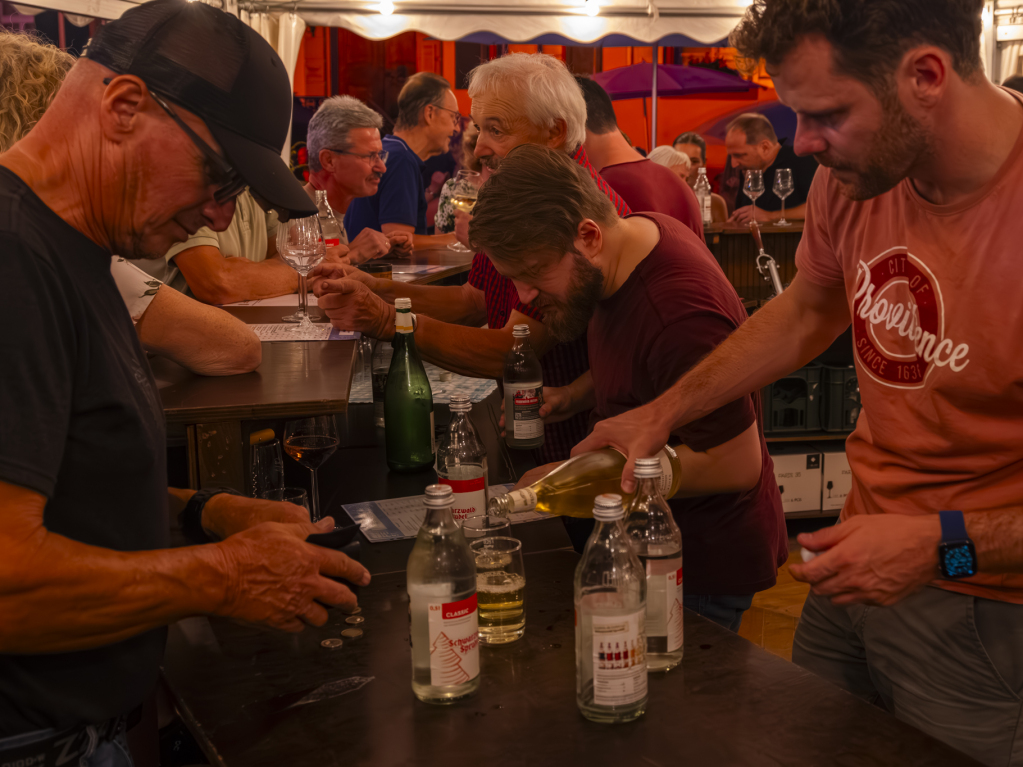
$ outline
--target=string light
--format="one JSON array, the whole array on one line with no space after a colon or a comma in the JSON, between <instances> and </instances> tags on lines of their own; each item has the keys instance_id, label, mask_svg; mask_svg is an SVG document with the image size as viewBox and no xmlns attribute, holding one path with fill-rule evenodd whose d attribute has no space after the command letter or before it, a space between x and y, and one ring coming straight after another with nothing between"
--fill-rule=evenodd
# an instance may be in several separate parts
<instances>
[{"instance_id":1,"label":"string light","mask_svg":"<svg viewBox=\"0 0 1023 767\"><path fill-rule=\"evenodd\" d=\"M597 0L585 0L585 11L588 16L592 17L596 16L599 12L599 6Z\"/></svg>"},{"instance_id":2,"label":"string light","mask_svg":"<svg viewBox=\"0 0 1023 767\"><path fill-rule=\"evenodd\" d=\"M390 0L382 0L379 6L379 11L381 15L386 16L391 16L395 10L394 3Z\"/></svg>"}]
</instances>

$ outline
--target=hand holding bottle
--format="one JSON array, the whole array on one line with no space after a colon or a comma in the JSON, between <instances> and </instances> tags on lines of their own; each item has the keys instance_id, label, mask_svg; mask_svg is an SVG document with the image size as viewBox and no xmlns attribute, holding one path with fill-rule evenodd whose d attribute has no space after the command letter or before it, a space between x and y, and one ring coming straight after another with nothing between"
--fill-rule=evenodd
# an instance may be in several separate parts
<instances>
[{"instance_id":1,"label":"hand holding bottle","mask_svg":"<svg viewBox=\"0 0 1023 767\"><path fill-rule=\"evenodd\" d=\"M671 418L664 415L659 398L646 405L612 418L597 423L590 435L572 449L572 457L606 447L612 447L626 456L627 461L622 474L621 488L628 495L635 491L636 483L634 472L636 459L656 455L670 439Z\"/></svg>"}]
</instances>

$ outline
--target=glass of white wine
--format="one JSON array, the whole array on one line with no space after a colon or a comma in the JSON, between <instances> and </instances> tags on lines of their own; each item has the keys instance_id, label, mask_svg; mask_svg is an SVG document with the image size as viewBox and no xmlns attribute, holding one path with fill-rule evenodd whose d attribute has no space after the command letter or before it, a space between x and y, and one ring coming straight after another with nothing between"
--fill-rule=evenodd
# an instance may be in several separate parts
<instances>
[{"instance_id":1,"label":"glass of white wine","mask_svg":"<svg viewBox=\"0 0 1023 767\"><path fill-rule=\"evenodd\" d=\"M791 226L791 222L788 222L785 218L785 199L794 192L794 183L791 169L785 168L777 168L774 173L773 190L775 194L781 201L781 211L780 218L776 223L777 226Z\"/></svg>"},{"instance_id":2,"label":"glass of white wine","mask_svg":"<svg viewBox=\"0 0 1023 767\"><path fill-rule=\"evenodd\" d=\"M505 536L492 536L471 541L470 547L475 557L477 576L477 596L479 612L479 641L488 645L508 644L522 638L525 629L524 594L526 583L522 555L522 546L519 540Z\"/></svg>"},{"instance_id":3,"label":"glass of white wine","mask_svg":"<svg viewBox=\"0 0 1023 767\"><path fill-rule=\"evenodd\" d=\"M451 204L455 209L470 215L476 202L480 183L480 173L467 170L460 170L456 176L451 197ZM456 241L448 246L449 250L461 253L469 253L470 249Z\"/></svg>"},{"instance_id":4,"label":"glass of white wine","mask_svg":"<svg viewBox=\"0 0 1023 767\"><path fill-rule=\"evenodd\" d=\"M756 200L764 193L765 189L762 170L747 170L745 178L744 189L746 196L750 198L752 202L752 211L751 220L756 222Z\"/></svg>"},{"instance_id":5,"label":"glass of white wine","mask_svg":"<svg viewBox=\"0 0 1023 767\"><path fill-rule=\"evenodd\" d=\"M297 338L314 338L316 333L307 305L308 295L306 276L325 256L326 247L323 238L320 222L317 216L294 219L279 224L277 234L277 250L283 260L299 274L298 294L299 298L299 309L295 314L282 318L285 322L296 322L300 323L290 333Z\"/></svg>"}]
</instances>

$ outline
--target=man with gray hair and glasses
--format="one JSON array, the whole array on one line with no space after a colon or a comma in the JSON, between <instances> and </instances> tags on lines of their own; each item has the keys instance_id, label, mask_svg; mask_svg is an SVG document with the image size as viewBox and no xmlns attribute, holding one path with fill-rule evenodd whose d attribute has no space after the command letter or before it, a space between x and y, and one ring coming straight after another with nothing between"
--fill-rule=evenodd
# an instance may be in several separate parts
<instances>
[{"instance_id":1,"label":"man with gray hair and glasses","mask_svg":"<svg viewBox=\"0 0 1023 767\"><path fill-rule=\"evenodd\" d=\"M328 204L342 228L340 241L349 247L347 259L352 265L386 255L393 250L406 251L411 250L412 234L396 230L386 234L367 226L349 243L342 221L353 200L373 196L378 192L382 177L387 170L388 153L383 147L380 135L382 120L380 115L357 98L345 95L332 97L323 102L309 123L307 137L310 177L306 190L314 199L316 191L325 191Z\"/></svg>"}]
</instances>

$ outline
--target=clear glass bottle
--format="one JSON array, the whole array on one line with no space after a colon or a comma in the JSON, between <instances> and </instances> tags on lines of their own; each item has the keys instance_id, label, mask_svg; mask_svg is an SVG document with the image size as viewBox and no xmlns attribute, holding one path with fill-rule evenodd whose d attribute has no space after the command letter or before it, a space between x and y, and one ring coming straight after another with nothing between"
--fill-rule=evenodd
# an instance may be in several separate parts
<instances>
[{"instance_id":1,"label":"clear glass bottle","mask_svg":"<svg viewBox=\"0 0 1023 767\"><path fill-rule=\"evenodd\" d=\"M660 672L674 669L683 659L683 581L682 536L668 505L658 488L658 479L662 477L663 470L657 458L637 459L635 473L638 485L634 496L629 505L625 526L634 548L645 570L647 587L646 620L646 654L648 670Z\"/></svg>"},{"instance_id":2,"label":"clear glass bottle","mask_svg":"<svg viewBox=\"0 0 1023 767\"><path fill-rule=\"evenodd\" d=\"M388 373L393 355L393 347L391 343L384 340L378 340L371 359L371 376L375 421L377 426L381 427L385 426L385 416L384 403Z\"/></svg>"},{"instance_id":3,"label":"clear glass bottle","mask_svg":"<svg viewBox=\"0 0 1023 767\"><path fill-rule=\"evenodd\" d=\"M396 326L392 344L394 350L387 378L384 401L385 419L386 457L390 470L400 472L412 472L434 467L435 459L434 414L431 386L415 344L410 298L399 298L395 300Z\"/></svg>"},{"instance_id":4,"label":"clear glass bottle","mask_svg":"<svg viewBox=\"0 0 1023 767\"><path fill-rule=\"evenodd\" d=\"M596 497L593 506L595 528L586 544L575 573L574 592L576 625L577 704L583 716L595 722L612 723L632 721L645 713L647 701L647 671L645 657L646 578L622 522L624 514L621 495L605 494Z\"/></svg>"},{"instance_id":5,"label":"clear glass bottle","mask_svg":"<svg viewBox=\"0 0 1023 767\"><path fill-rule=\"evenodd\" d=\"M538 412L543 404L543 382L540 362L529 341L529 324L518 324L513 327L513 346L506 356L503 379L505 402L506 443L509 447L517 449L530 449L542 446L544 442L544 423Z\"/></svg>"},{"instance_id":6,"label":"clear glass bottle","mask_svg":"<svg viewBox=\"0 0 1023 767\"><path fill-rule=\"evenodd\" d=\"M328 201L326 190L316 190L316 203L318 211L317 215L320 221L323 238L326 247L339 246L342 242L342 234L343 230Z\"/></svg>"},{"instance_id":7,"label":"clear glass bottle","mask_svg":"<svg viewBox=\"0 0 1023 767\"><path fill-rule=\"evenodd\" d=\"M451 487L454 494L453 518L459 523L467 518L486 514L488 495L488 474L486 450L472 422L470 414L472 407L470 398L465 395L453 394L450 399L451 421L448 430L438 443L436 469L439 483Z\"/></svg>"},{"instance_id":8,"label":"clear glass bottle","mask_svg":"<svg viewBox=\"0 0 1023 767\"><path fill-rule=\"evenodd\" d=\"M431 485L426 488L426 515L407 563L407 579L412 657L412 689L417 698L428 703L450 703L474 694L479 689L479 642L475 560L460 527L451 516L453 494L447 485Z\"/></svg>"},{"instance_id":9,"label":"clear glass bottle","mask_svg":"<svg viewBox=\"0 0 1023 767\"><path fill-rule=\"evenodd\" d=\"M626 463L625 455L612 448L606 448L573 457L533 484L490 499L488 513L501 516L534 509L548 514L586 518L591 516L593 496L603 493L620 493L622 472ZM664 497L673 497L679 490L681 468L677 454L671 446L665 446L657 457L663 467L663 474L659 481L659 488ZM632 494L626 494L625 503L631 500Z\"/></svg>"},{"instance_id":10,"label":"clear glass bottle","mask_svg":"<svg viewBox=\"0 0 1023 767\"><path fill-rule=\"evenodd\" d=\"M703 224L708 225L713 222L711 205L712 201L712 191L710 183L707 177L706 168L699 168L697 180L694 186L694 192L696 196L700 207Z\"/></svg>"}]
</instances>

